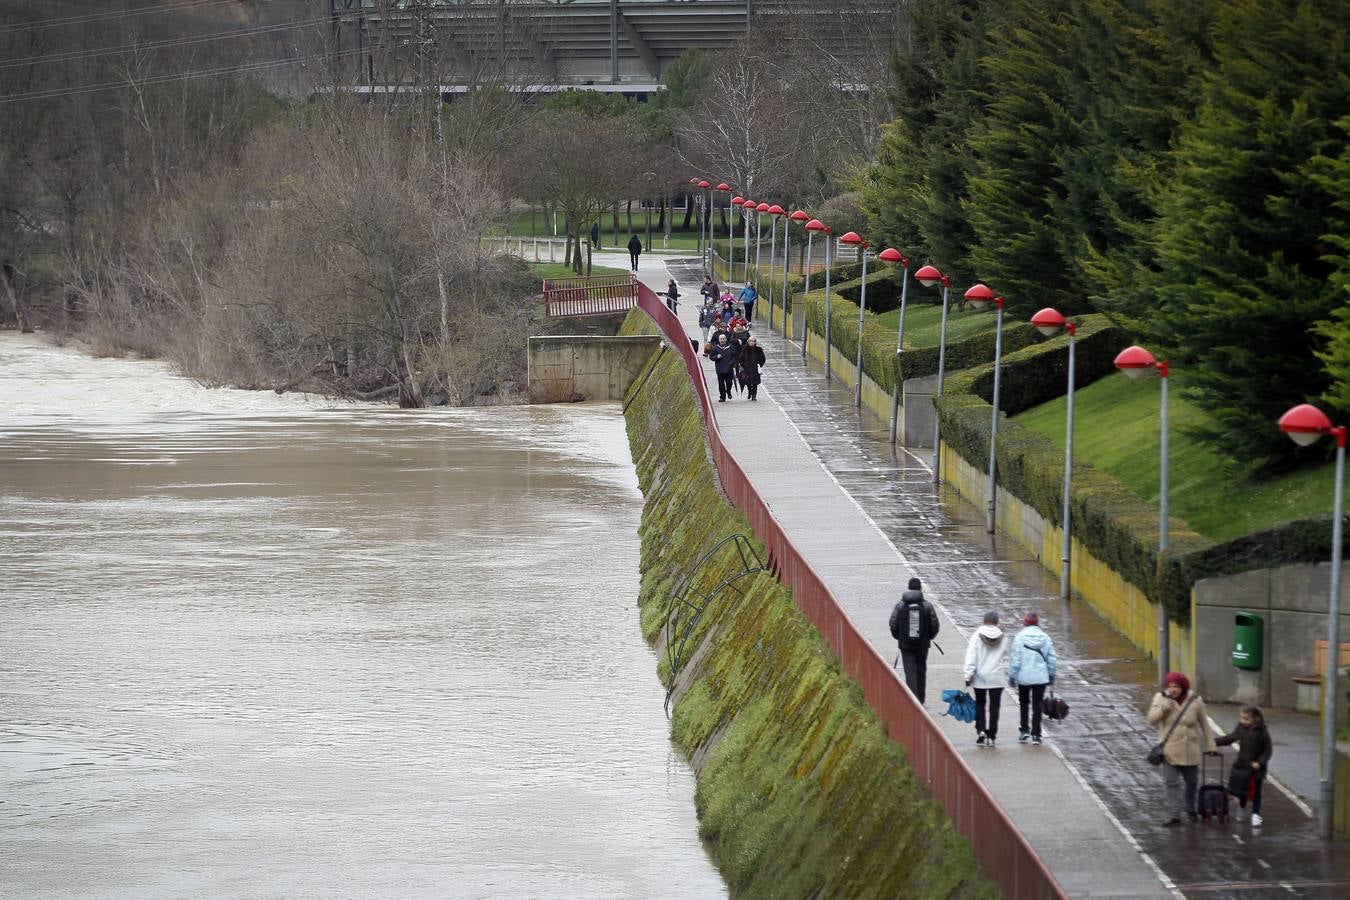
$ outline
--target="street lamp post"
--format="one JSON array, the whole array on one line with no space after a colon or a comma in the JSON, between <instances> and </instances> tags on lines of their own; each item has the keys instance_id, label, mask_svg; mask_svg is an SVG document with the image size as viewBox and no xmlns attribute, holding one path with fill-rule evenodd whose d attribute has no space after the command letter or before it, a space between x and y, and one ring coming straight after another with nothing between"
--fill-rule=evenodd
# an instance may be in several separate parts
<instances>
[{"instance_id":1,"label":"street lamp post","mask_svg":"<svg viewBox=\"0 0 1350 900\"><path fill-rule=\"evenodd\" d=\"M891 264L898 263L902 265L903 269L896 351L897 362L891 401L890 438L891 445L897 442L898 423L898 413L901 394L901 382L898 361L899 356L903 353L903 338L905 310L907 295L909 260L894 248L885 248L878 256L879 260Z\"/></svg>"},{"instance_id":2,"label":"street lamp post","mask_svg":"<svg viewBox=\"0 0 1350 900\"><path fill-rule=\"evenodd\" d=\"M790 262L790 255L787 241L785 236L785 257L783 282L784 288L784 312L783 335L785 342L788 337L788 285ZM812 244L813 232L807 231L808 242L807 255L807 271L804 292L809 292L810 274L810 268L812 256ZM789 217L790 221L795 221L804 224L810 220L809 214L799 209L793 212ZM807 356L806 338L804 326L802 338L802 359L805 364ZM785 223L785 227L791 223Z\"/></svg>"},{"instance_id":3,"label":"street lamp post","mask_svg":"<svg viewBox=\"0 0 1350 900\"><path fill-rule=\"evenodd\" d=\"M750 280L749 268L750 260L749 248L751 215L756 207L756 202L748 199L744 203L742 208L744 223L744 235L743 250L744 258L745 282Z\"/></svg>"},{"instance_id":4,"label":"street lamp post","mask_svg":"<svg viewBox=\"0 0 1350 900\"><path fill-rule=\"evenodd\" d=\"M1161 381L1160 422L1160 478L1159 565L1169 544L1168 419L1168 382L1169 368L1166 360L1159 361L1146 349L1136 345L1121 351L1114 360L1115 366L1132 379L1138 381L1157 373ZM1168 617L1164 599L1160 594L1158 616L1158 661L1159 681L1161 685L1170 669L1170 647Z\"/></svg>"},{"instance_id":5,"label":"street lamp post","mask_svg":"<svg viewBox=\"0 0 1350 900\"><path fill-rule=\"evenodd\" d=\"M1332 839L1332 817L1334 801L1334 766L1336 755L1336 724L1340 636L1340 584L1341 578L1344 468L1347 430L1345 426L1334 426L1326 415L1310 404L1302 404L1287 411L1278 421L1279 427L1300 446L1309 446L1325 435L1331 435L1336 440L1336 454L1333 502L1332 545L1328 618L1328 651L1322 678L1322 745L1320 780L1321 832L1324 839Z\"/></svg>"},{"instance_id":6,"label":"street lamp post","mask_svg":"<svg viewBox=\"0 0 1350 900\"><path fill-rule=\"evenodd\" d=\"M697 240L697 248L701 258L703 255L703 230L704 226L702 212L702 196L699 190L699 178L693 177L688 180L691 188L690 202L696 202L699 221L699 230Z\"/></svg>"},{"instance_id":7,"label":"street lamp post","mask_svg":"<svg viewBox=\"0 0 1350 900\"><path fill-rule=\"evenodd\" d=\"M785 211L779 204L773 204L767 210L771 217L771 247L769 265L770 273L776 273L776 242L777 222L779 218L785 215ZM786 222L785 224L785 234L786 232Z\"/></svg>"},{"instance_id":8,"label":"street lamp post","mask_svg":"<svg viewBox=\"0 0 1350 900\"><path fill-rule=\"evenodd\" d=\"M942 289L942 308L940 332L939 365L934 395L933 482L936 484L941 482L940 423L937 407L937 402L942 395L945 372L945 349L950 279L933 265L925 265L916 272L915 277L924 287L934 287L940 285Z\"/></svg>"},{"instance_id":9,"label":"street lamp post","mask_svg":"<svg viewBox=\"0 0 1350 900\"><path fill-rule=\"evenodd\" d=\"M756 291L761 290L758 282L762 282L761 258L762 244L762 220L763 214L769 212L772 208L767 202L762 202L756 205L756 243L755 266ZM756 309L762 304L756 303Z\"/></svg>"},{"instance_id":10,"label":"street lamp post","mask_svg":"<svg viewBox=\"0 0 1350 900\"><path fill-rule=\"evenodd\" d=\"M831 341L831 286L832 264L829 237L831 233L831 229L818 219L811 219L806 226L808 232L823 232L825 239L824 243L826 260L825 293L824 353L825 377L828 385L831 379L832 346ZM803 347L805 352L807 328L803 327ZM805 325L805 313L803 319Z\"/></svg>"},{"instance_id":11,"label":"street lamp post","mask_svg":"<svg viewBox=\"0 0 1350 900\"><path fill-rule=\"evenodd\" d=\"M986 285L979 283L967 290L964 297L977 310L983 309L988 303L993 302L997 309L996 328L996 342L994 366L993 404L991 428L988 474L986 529L991 534L995 532L996 509L996 453L1000 399L1002 327L1004 304L1003 298L995 295Z\"/></svg>"},{"instance_id":12,"label":"street lamp post","mask_svg":"<svg viewBox=\"0 0 1350 900\"><path fill-rule=\"evenodd\" d=\"M715 248L715 222L712 215L710 217L710 266L714 274L714 281L717 281L715 270L716 249ZM719 193L725 192L730 193L731 188L726 182L720 182L715 189ZM730 240L732 234L731 227L729 222L728 232ZM729 248L729 254L734 254L734 248ZM720 210L714 208L713 215L716 215ZM728 278L731 278L731 273L728 269Z\"/></svg>"},{"instance_id":13,"label":"street lamp post","mask_svg":"<svg viewBox=\"0 0 1350 900\"><path fill-rule=\"evenodd\" d=\"M855 407L860 408L861 402L861 389L863 374L862 363L867 281L867 251L869 246L868 242L862 239L856 232L851 231L840 237L840 242L853 246L862 246L862 281L860 291L859 318L855 367L856 372L854 398Z\"/></svg>"},{"instance_id":14,"label":"street lamp post","mask_svg":"<svg viewBox=\"0 0 1350 900\"><path fill-rule=\"evenodd\" d=\"M647 201L648 207L646 211L646 229L647 233L646 246L646 251L650 253L652 248L651 241L651 210L650 206L652 181L656 176L656 172L650 171L644 174L644 182L646 186L648 196Z\"/></svg>"},{"instance_id":15,"label":"street lamp post","mask_svg":"<svg viewBox=\"0 0 1350 900\"><path fill-rule=\"evenodd\" d=\"M1065 458L1062 505L1062 546L1060 584L1060 597L1067 600L1071 594L1071 495L1074 442L1075 343L1076 337L1076 325L1053 308L1045 308L1036 313L1030 321L1043 335L1052 336L1062 329L1066 330L1069 338L1068 346L1067 398Z\"/></svg>"},{"instance_id":16,"label":"street lamp post","mask_svg":"<svg viewBox=\"0 0 1350 900\"><path fill-rule=\"evenodd\" d=\"M704 191L699 198L703 214L703 224L700 230L702 242L702 256L706 263L706 273L712 274L711 253L710 249L711 237L711 183L706 180L701 180L697 186Z\"/></svg>"},{"instance_id":17,"label":"street lamp post","mask_svg":"<svg viewBox=\"0 0 1350 900\"><path fill-rule=\"evenodd\" d=\"M734 214L728 229L729 237L728 281L734 280L734 240L736 228L735 229ZM736 196L731 201L731 205L736 208L737 214L741 211L745 203L744 197Z\"/></svg>"}]
</instances>

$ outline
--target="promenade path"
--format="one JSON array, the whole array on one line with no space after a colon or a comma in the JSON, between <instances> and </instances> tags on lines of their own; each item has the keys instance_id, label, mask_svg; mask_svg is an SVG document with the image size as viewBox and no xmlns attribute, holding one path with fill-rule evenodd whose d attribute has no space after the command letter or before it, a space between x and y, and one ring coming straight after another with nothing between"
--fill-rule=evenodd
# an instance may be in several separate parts
<instances>
[{"instance_id":1,"label":"promenade path","mask_svg":"<svg viewBox=\"0 0 1350 900\"><path fill-rule=\"evenodd\" d=\"M1326 897L1350 895L1350 856L1344 843L1326 845L1318 839L1316 823L1295 800L1268 786L1263 832L1235 822L1165 829L1160 775L1142 759L1154 738L1142 720L1154 679L1152 664L1084 604L1060 602L1055 581L1016 544L984 533L982 512L932 485L928 451L894 453L886 439L886 423L854 410L850 389L826 384L819 366L802 364L799 347L761 329L755 331L769 358L758 403L738 399L715 407L723 437L785 528L861 628L888 659L896 654L887 626L888 615L906 580L916 574L941 613L943 653L930 653L927 708L1072 897ZM1067 722L1048 724L1045 746L1017 744L1017 702L1005 691L999 745L993 750L976 747L973 727L942 716L941 690L959 687L966 640L988 609L999 611L1005 630L1015 634L1027 609L1037 609L1061 656L1057 686L1073 707ZM697 261L644 258L640 278L659 293L670 273L682 287L681 318L694 335L700 273Z\"/></svg>"}]
</instances>

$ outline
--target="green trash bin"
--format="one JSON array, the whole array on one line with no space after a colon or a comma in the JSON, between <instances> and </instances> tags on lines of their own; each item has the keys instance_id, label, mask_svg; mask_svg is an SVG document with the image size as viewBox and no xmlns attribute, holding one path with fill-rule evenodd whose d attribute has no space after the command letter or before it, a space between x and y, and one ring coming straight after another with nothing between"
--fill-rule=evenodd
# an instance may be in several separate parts
<instances>
[{"instance_id":1,"label":"green trash bin","mask_svg":"<svg viewBox=\"0 0 1350 900\"><path fill-rule=\"evenodd\" d=\"M1232 662L1235 667L1246 670L1260 671L1263 666L1263 619L1258 615L1243 611L1235 614L1234 637L1232 655Z\"/></svg>"}]
</instances>

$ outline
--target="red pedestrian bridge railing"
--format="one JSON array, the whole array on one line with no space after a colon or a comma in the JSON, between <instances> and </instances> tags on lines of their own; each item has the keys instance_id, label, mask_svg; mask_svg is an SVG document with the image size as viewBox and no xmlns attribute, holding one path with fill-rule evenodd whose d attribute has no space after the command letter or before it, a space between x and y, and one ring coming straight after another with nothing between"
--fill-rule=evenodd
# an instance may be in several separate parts
<instances>
[{"instance_id":1,"label":"red pedestrian bridge railing","mask_svg":"<svg viewBox=\"0 0 1350 900\"><path fill-rule=\"evenodd\" d=\"M630 274L583 276L544 280L543 287L546 314L552 316L585 316L628 312L636 303L636 279Z\"/></svg>"},{"instance_id":2,"label":"red pedestrian bridge railing","mask_svg":"<svg viewBox=\"0 0 1350 900\"><path fill-rule=\"evenodd\" d=\"M999 885L1004 896L1016 900L1041 900L1067 897L1050 871L946 737L870 641L866 639L813 568L789 538L720 436L701 361L678 318L651 289L634 280L638 305L659 327L683 359L701 408L714 465L726 495L745 516L768 552L768 568L792 592L797 606L816 627L840 661L843 669L862 686L866 699L892 738L904 747L915 775L926 783L957 829L969 842L986 878Z\"/></svg>"}]
</instances>

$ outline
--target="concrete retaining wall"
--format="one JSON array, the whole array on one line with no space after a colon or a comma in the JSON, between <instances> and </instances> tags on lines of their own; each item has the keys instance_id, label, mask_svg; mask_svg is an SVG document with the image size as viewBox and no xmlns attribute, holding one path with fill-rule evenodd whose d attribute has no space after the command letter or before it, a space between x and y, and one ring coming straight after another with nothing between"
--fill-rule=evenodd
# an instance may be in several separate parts
<instances>
[{"instance_id":1,"label":"concrete retaining wall","mask_svg":"<svg viewBox=\"0 0 1350 900\"><path fill-rule=\"evenodd\" d=\"M1208 698L1295 708L1298 689L1293 677L1314 674L1314 641L1327 638L1330 563L1292 565L1197 581L1192 592L1193 623L1197 639L1205 642L1198 661L1197 682ZM1263 670L1249 672L1233 667L1231 660L1235 612L1248 611L1261 617L1264 623ZM1350 640L1350 566L1342 565L1341 626L1342 643Z\"/></svg>"},{"instance_id":2,"label":"concrete retaining wall","mask_svg":"<svg viewBox=\"0 0 1350 900\"><path fill-rule=\"evenodd\" d=\"M528 381L530 402L535 403L622 400L636 377L645 367L653 351L660 347L661 339L654 336L604 336L558 335L528 338Z\"/></svg>"},{"instance_id":3,"label":"concrete retaining wall","mask_svg":"<svg viewBox=\"0 0 1350 900\"><path fill-rule=\"evenodd\" d=\"M1072 543L1071 586L1073 591L1096 609L1130 641L1155 658L1158 648L1157 618L1159 609L1143 592L1095 557L1076 538ZM1033 508L999 486L996 492L996 528L1033 554L1046 568L1057 575L1061 572L1062 529L1049 522ZM945 481L964 498L981 509L986 503L988 476L985 467L972 464L944 442L942 450L942 474ZM1191 630L1171 622L1169 632L1170 666L1175 670L1194 673L1196 660Z\"/></svg>"}]
</instances>

